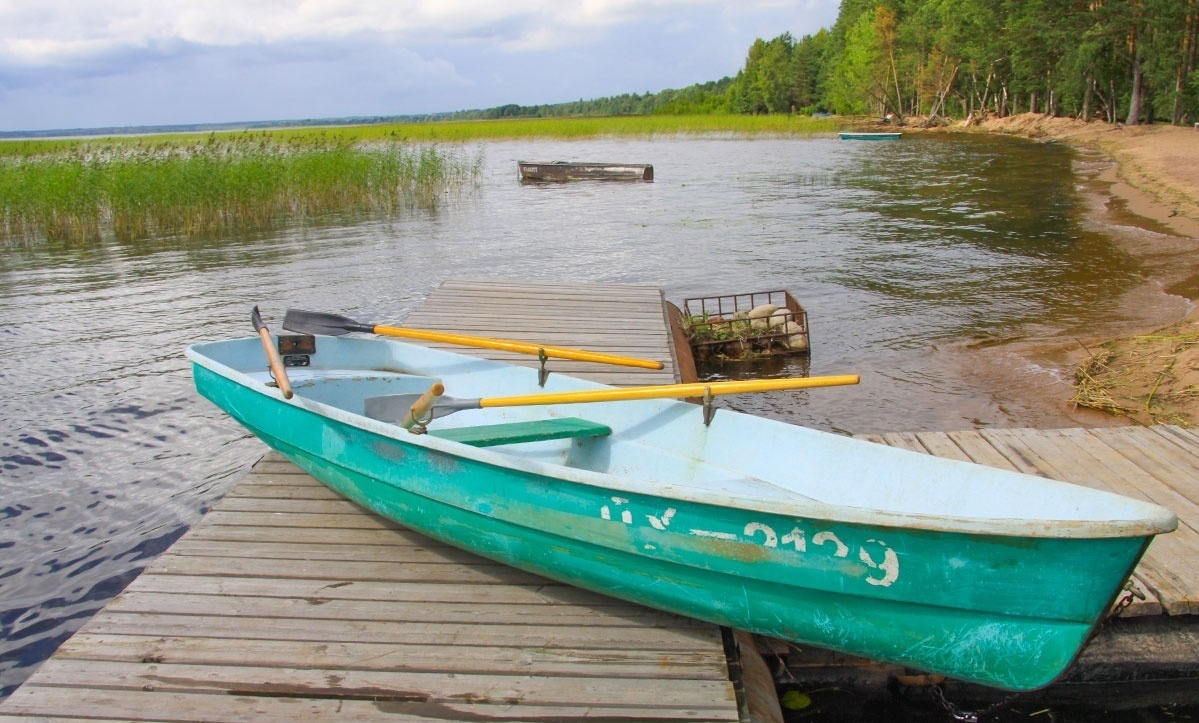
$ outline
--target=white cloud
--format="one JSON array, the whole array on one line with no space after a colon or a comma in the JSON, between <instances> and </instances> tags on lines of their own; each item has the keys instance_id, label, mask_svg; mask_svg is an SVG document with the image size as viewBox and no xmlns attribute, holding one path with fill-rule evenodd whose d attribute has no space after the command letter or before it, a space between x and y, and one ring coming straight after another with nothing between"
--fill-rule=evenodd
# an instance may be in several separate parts
<instances>
[{"instance_id":1,"label":"white cloud","mask_svg":"<svg viewBox=\"0 0 1199 723\"><path fill-rule=\"evenodd\" d=\"M508 48L535 49L559 47L577 38L577 31L602 32L618 25L641 22L666 22L694 11L717 8L743 15L802 7L803 3L779 3L772 0L456 0L138 0L36 0L6 0L0 3L0 55L28 65L50 64L124 47L141 47L166 41L218 46L338 39L362 33L380 33L400 42L437 38L492 38L497 27L517 34L503 38Z\"/></svg>"},{"instance_id":2,"label":"white cloud","mask_svg":"<svg viewBox=\"0 0 1199 723\"><path fill-rule=\"evenodd\" d=\"M0 130L423 113L519 103L528 105L678 87L736 74L753 39L788 32L801 36L833 23L839 0L353 0L0 0Z\"/></svg>"}]
</instances>

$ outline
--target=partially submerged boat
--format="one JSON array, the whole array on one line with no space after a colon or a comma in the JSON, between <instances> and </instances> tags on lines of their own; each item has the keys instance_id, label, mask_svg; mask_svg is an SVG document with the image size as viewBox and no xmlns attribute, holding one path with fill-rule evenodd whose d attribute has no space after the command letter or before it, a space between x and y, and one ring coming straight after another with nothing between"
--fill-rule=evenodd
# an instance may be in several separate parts
<instances>
[{"instance_id":1,"label":"partially submerged boat","mask_svg":"<svg viewBox=\"0 0 1199 723\"><path fill-rule=\"evenodd\" d=\"M623 181L653 181L654 177L653 165L646 164L606 163L557 161L549 162L536 162L518 161L518 176L522 181L533 182L558 182L588 180Z\"/></svg>"},{"instance_id":2,"label":"partially submerged boat","mask_svg":"<svg viewBox=\"0 0 1199 723\"><path fill-rule=\"evenodd\" d=\"M1153 536L1174 529L1175 515L1158 506L1083 487L915 453L722 409L710 416L697 404L662 400L463 407L451 414L421 413L416 435L395 421L367 416L387 401L440 391L487 400L493 395L571 394L609 387L555 373L540 387L536 370L380 338L316 336L285 345L291 398L274 382L259 338L197 344L187 349L198 391L304 470L361 505L427 535L513 566L631 601L724 625L1011 690L1033 689L1051 683L1071 663L1112 604Z\"/></svg>"},{"instance_id":3,"label":"partially submerged boat","mask_svg":"<svg viewBox=\"0 0 1199 723\"><path fill-rule=\"evenodd\" d=\"M840 132L839 135L842 140L897 140L902 136L901 132Z\"/></svg>"}]
</instances>

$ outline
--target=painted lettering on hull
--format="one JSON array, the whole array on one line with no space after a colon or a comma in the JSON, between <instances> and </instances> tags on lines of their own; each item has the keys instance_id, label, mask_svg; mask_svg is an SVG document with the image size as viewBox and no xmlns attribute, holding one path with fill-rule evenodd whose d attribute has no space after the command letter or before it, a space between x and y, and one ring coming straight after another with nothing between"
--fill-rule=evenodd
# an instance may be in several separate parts
<instances>
[{"instance_id":1,"label":"painted lettering on hull","mask_svg":"<svg viewBox=\"0 0 1199 723\"><path fill-rule=\"evenodd\" d=\"M815 530L809 538L806 530L798 525L780 535L774 527L765 523L754 521L746 524L740 533L692 528L687 530L687 534L701 538L753 544L772 550L792 550L798 554L813 555L820 554L842 559L850 558L852 547L830 530ZM898 580L900 572L898 553L882 540L871 538L854 545L857 549L856 559L865 565L864 581L873 586L888 587ZM631 510L629 498L611 497L611 504L602 505L599 516L606 521L616 519L629 526L645 524L660 532L668 529L678 511L671 506L658 514L642 513L643 521Z\"/></svg>"}]
</instances>

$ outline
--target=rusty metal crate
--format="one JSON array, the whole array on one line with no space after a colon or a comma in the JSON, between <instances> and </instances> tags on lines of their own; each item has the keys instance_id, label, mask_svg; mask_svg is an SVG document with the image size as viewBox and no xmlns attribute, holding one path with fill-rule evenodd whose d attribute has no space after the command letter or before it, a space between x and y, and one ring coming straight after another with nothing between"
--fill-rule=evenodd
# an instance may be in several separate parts
<instances>
[{"instance_id":1,"label":"rusty metal crate","mask_svg":"<svg viewBox=\"0 0 1199 723\"><path fill-rule=\"evenodd\" d=\"M792 294L784 289L729 295L687 298L683 307L687 338L698 361L717 358L738 359L769 355L810 354L810 339L806 312ZM778 307L772 315L760 320L749 318L749 313L766 305ZM788 330L787 321L795 325Z\"/></svg>"}]
</instances>

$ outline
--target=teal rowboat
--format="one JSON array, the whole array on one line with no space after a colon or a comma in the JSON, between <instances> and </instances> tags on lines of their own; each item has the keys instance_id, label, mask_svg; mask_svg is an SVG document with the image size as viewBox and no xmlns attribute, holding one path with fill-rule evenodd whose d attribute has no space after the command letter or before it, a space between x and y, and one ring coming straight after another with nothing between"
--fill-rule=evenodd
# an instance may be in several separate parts
<instances>
[{"instance_id":1,"label":"teal rowboat","mask_svg":"<svg viewBox=\"0 0 1199 723\"><path fill-rule=\"evenodd\" d=\"M901 136L901 132L840 132L839 135L842 140L898 140Z\"/></svg>"},{"instance_id":2,"label":"teal rowboat","mask_svg":"<svg viewBox=\"0 0 1199 723\"><path fill-rule=\"evenodd\" d=\"M1174 529L1175 515L1157 506L1077 486L924 455L721 409L706 426L701 406L667 399L469 409L433 419L424 435L366 416L367 398L421 393L441 381L447 393L468 398L540 393L535 370L379 338L317 336L316 347L289 370L294 396L287 400L271 381L259 338L198 344L188 349L198 391L312 476L373 511L440 540L522 569L631 601L728 626L1015 691L1045 686L1071 663L1118 594L1153 535ZM552 373L543 391L601 390L605 386Z\"/></svg>"}]
</instances>

